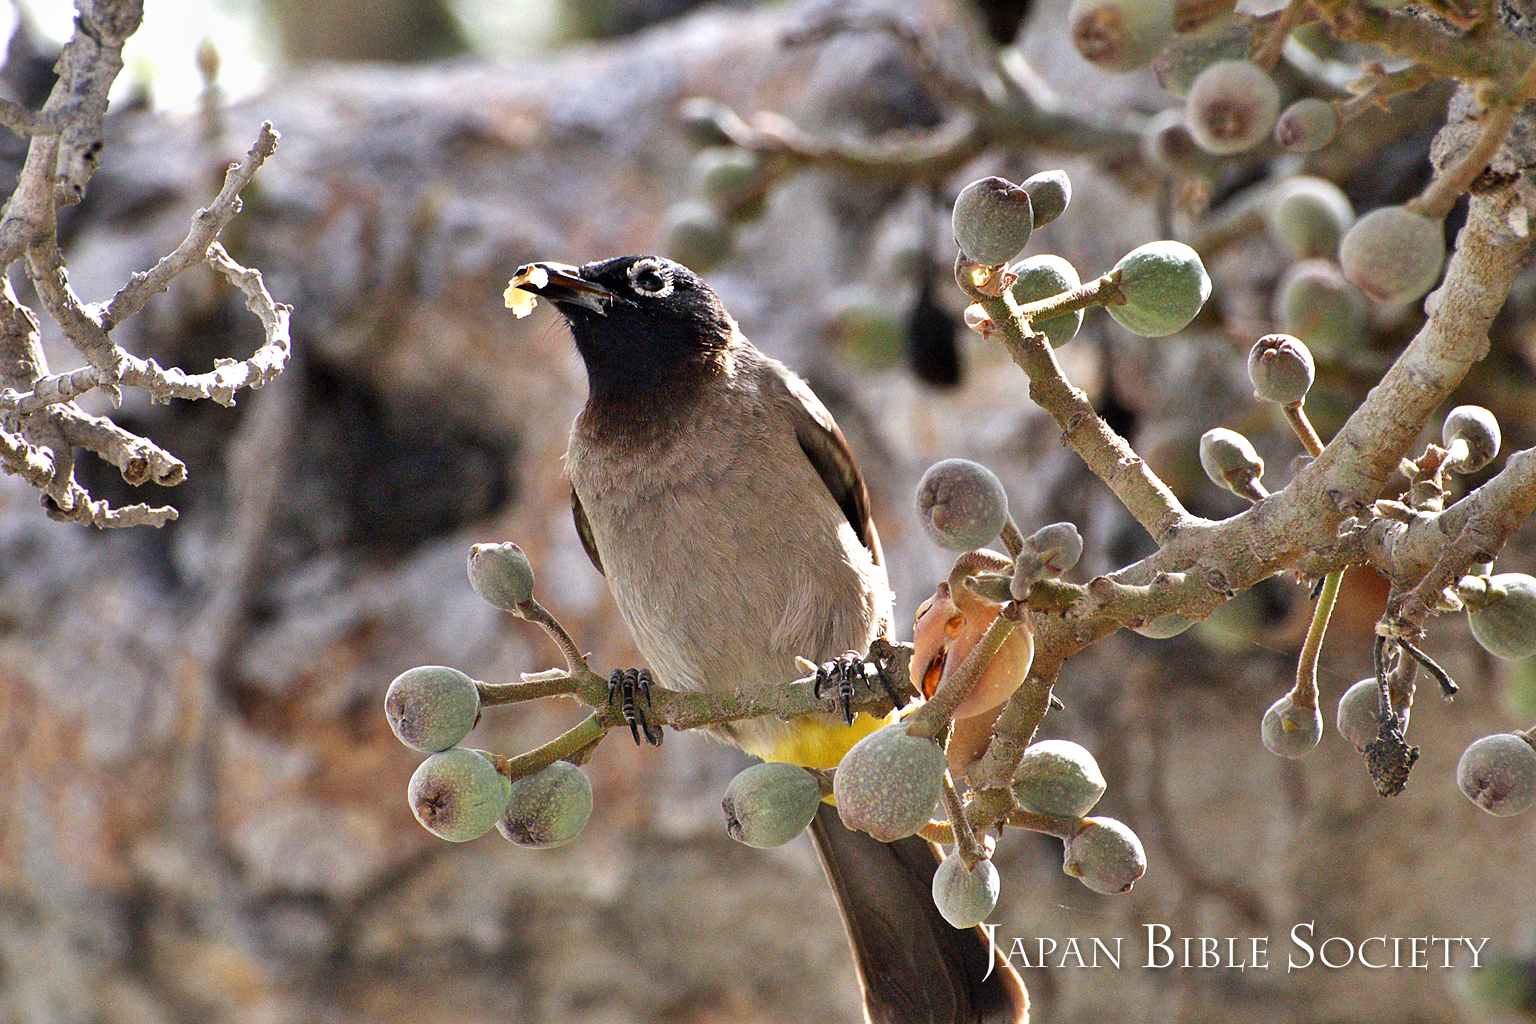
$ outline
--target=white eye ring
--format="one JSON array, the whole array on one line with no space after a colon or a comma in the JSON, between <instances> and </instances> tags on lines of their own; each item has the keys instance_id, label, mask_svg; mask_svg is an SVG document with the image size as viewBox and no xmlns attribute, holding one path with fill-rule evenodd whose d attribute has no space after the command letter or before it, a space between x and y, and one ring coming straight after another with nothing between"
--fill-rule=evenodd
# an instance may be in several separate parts
<instances>
[{"instance_id":1,"label":"white eye ring","mask_svg":"<svg viewBox=\"0 0 1536 1024\"><path fill-rule=\"evenodd\" d=\"M671 269L656 259L646 259L635 262L628 268L627 275L631 286L637 294L653 298L664 298L671 294L674 288L674 281Z\"/></svg>"}]
</instances>

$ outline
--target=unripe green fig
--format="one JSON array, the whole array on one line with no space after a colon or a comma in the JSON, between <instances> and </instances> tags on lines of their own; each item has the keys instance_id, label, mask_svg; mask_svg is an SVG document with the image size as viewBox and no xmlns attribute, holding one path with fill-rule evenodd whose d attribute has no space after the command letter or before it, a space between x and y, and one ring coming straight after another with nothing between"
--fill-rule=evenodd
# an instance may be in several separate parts
<instances>
[{"instance_id":1,"label":"unripe green fig","mask_svg":"<svg viewBox=\"0 0 1536 1024\"><path fill-rule=\"evenodd\" d=\"M1267 232L1285 254L1295 259L1330 257L1337 251L1341 239L1354 222L1354 211L1349 199L1337 185L1325 179L1306 175L1296 175L1282 181L1270 196L1266 216Z\"/></svg>"},{"instance_id":2,"label":"unripe green fig","mask_svg":"<svg viewBox=\"0 0 1536 1024\"><path fill-rule=\"evenodd\" d=\"M1442 430L1442 444L1449 449L1458 439L1467 443L1467 454L1449 468L1461 473L1473 473L1485 467L1498 453L1501 447L1501 432L1497 420L1490 411L1480 406L1464 405L1453 408L1445 419Z\"/></svg>"},{"instance_id":3,"label":"unripe green fig","mask_svg":"<svg viewBox=\"0 0 1536 1024\"><path fill-rule=\"evenodd\" d=\"M1520 813L1536 803L1536 748L1525 734L1497 734L1484 737L1469 745L1459 761L1456 772L1457 784L1464 795L1489 814L1504 817Z\"/></svg>"},{"instance_id":4,"label":"unripe green fig","mask_svg":"<svg viewBox=\"0 0 1536 1024\"><path fill-rule=\"evenodd\" d=\"M1502 1022L1528 1021L1536 1007L1536 961L1529 952L1522 956L1508 954L1490 949L1478 959L1478 968L1453 971L1449 986L1467 1010L1469 1019Z\"/></svg>"},{"instance_id":5,"label":"unripe green fig","mask_svg":"<svg viewBox=\"0 0 1536 1024\"><path fill-rule=\"evenodd\" d=\"M716 210L728 213L755 201L763 189L767 175L765 162L761 154L732 145L708 146L697 154L690 168L690 190Z\"/></svg>"},{"instance_id":6,"label":"unripe green fig","mask_svg":"<svg viewBox=\"0 0 1536 1024\"><path fill-rule=\"evenodd\" d=\"M402 743L415 750L430 753L449 749L464 739L477 723L480 713L480 700L475 682L462 672L446 666L419 666L403 672L392 681L386 693L386 716L393 732Z\"/></svg>"},{"instance_id":7,"label":"unripe green fig","mask_svg":"<svg viewBox=\"0 0 1536 1024\"><path fill-rule=\"evenodd\" d=\"M732 250L734 242L732 231L711 207L702 202L690 200L674 204L667 212L663 226L666 243L666 255L699 272L707 271L717 265Z\"/></svg>"},{"instance_id":8,"label":"unripe green fig","mask_svg":"<svg viewBox=\"0 0 1536 1024\"><path fill-rule=\"evenodd\" d=\"M1075 525L1069 522L1059 522L1046 525L1037 530L1024 541L1026 550L1042 556L1044 569L1050 574L1058 576L1074 567L1080 558L1083 550L1083 540Z\"/></svg>"},{"instance_id":9,"label":"unripe green fig","mask_svg":"<svg viewBox=\"0 0 1536 1024\"><path fill-rule=\"evenodd\" d=\"M1439 278L1445 257L1444 231L1442 223L1402 206L1385 206L1372 211L1360 218L1342 239L1339 250L1339 261L1344 277L1375 301L1383 303L1402 303L1425 296Z\"/></svg>"},{"instance_id":10,"label":"unripe green fig","mask_svg":"<svg viewBox=\"0 0 1536 1024\"><path fill-rule=\"evenodd\" d=\"M1341 736L1353 743L1357 751L1363 752L1368 744L1376 740L1380 732L1380 721L1379 717L1380 697L1379 685L1375 677L1367 677L1351 685L1339 700L1336 718L1336 727ZM1404 707L1395 711L1400 729L1407 729L1411 708Z\"/></svg>"},{"instance_id":11,"label":"unripe green fig","mask_svg":"<svg viewBox=\"0 0 1536 1024\"><path fill-rule=\"evenodd\" d=\"M1292 264L1282 276L1276 290L1274 306L1274 317L1281 330L1299 338L1315 350L1334 355L1339 355L1359 348L1364 344L1367 330L1366 310L1363 298L1329 259L1310 259Z\"/></svg>"},{"instance_id":12,"label":"unripe green fig","mask_svg":"<svg viewBox=\"0 0 1536 1024\"><path fill-rule=\"evenodd\" d=\"M497 830L511 843L530 848L552 848L564 845L577 837L589 819L593 808L593 792L590 780L578 766L563 760L513 782L504 811L496 823Z\"/></svg>"},{"instance_id":13,"label":"unripe green fig","mask_svg":"<svg viewBox=\"0 0 1536 1024\"><path fill-rule=\"evenodd\" d=\"M1256 26L1252 18L1227 13L1212 19L1193 31L1177 33L1153 60L1153 69L1160 85L1171 94L1181 99L1186 97L1195 78L1205 69L1218 61L1246 58L1253 40Z\"/></svg>"},{"instance_id":14,"label":"unripe green fig","mask_svg":"<svg viewBox=\"0 0 1536 1024\"><path fill-rule=\"evenodd\" d=\"M850 284L836 290L826 297L826 332L862 367L872 369L887 368L901 360L908 347L907 324L899 307L888 300L889 296L866 284Z\"/></svg>"},{"instance_id":15,"label":"unripe green fig","mask_svg":"<svg viewBox=\"0 0 1536 1024\"><path fill-rule=\"evenodd\" d=\"M1075 47L1084 58L1099 67L1111 71L1130 71L1147 65L1163 48L1172 36L1175 6L1173 0L1073 0L1068 13L1069 27Z\"/></svg>"},{"instance_id":16,"label":"unripe green fig","mask_svg":"<svg viewBox=\"0 0 1536 1024\"><path fill-rule=\"evenodd\" d=\"M972 870L967 870L958 852L952 852L939 865L933 878L932 893L935 905L944 919L953 927L959 929L971 928L981 923L995 908L1000 892L1000 877L990 858L979 859Z\"/></svg>"},{"instance_id":17,"label":"unripe green fig","mask_svg":"<svg viewBox=\"0 0 1536 1024\"><path fill-rule=\"evenodd\" d=\"M1043 254L1029 257L1010 268L1018 278L1009 290L1018 305L1044 300L1077 288L1081 283L1078 273L1071 263L1057 255ZM1034 321L1031 326L1035 331L1044 334L1051 347L1058 347L1073 339L1082 323L1084 315L1083 309L1044 320Z\"/></svg>"},{"instance_id":18,"label":"unripe green fig","mask_svg":"<svg viewBox=\"0 0 1536 1024\"><path fill-rule=\"evenodd\" d=\"M1071 182L1064 170L1056 169L1037 173L1024 180L1019 186L1030 196L1033 228L1039 228L1059 217L1069 206L1071 195Z\"/></svg>"},{"instance_id":19,"label":"unripe green fig","mask_svg":"<svg viewBox=\"0 0 1536 1024\"><path fill-rule=\"evenodd\" d=\"M1116 819L1105 817L1089 817L1085 828L1065 844L1063 871L1093 890L1105 894L1116 894L1129 891L1146 870L1147 862L1141 842L1131 829Z\"/></svg>"},{"instance_id":20,"label":"unripe green fig","mask_svg":"<svg viewBox=\"0 0 1536 1024\"><path fill-rule=\"evenodd\" d=\"M1196 251L1181 242L1164 240L1144 244L1124 256L1112 270L1119 273L1118 284L1127 304L1106 306L1113 318L1131 332L1143 337L1163 337L1181 330L1193 320L1211 293L1211 281Z\"/></svg>"},{"instance_id":21,"label":"unripe green fig","mask_svg":"<svg viewBox=\"0 0 1536 1024\"><path fill-rule=\"evenodd\" d=\"M505 810L511 790L511 782L484 752L459 747L431 754L416 770L409 783L408 796L414 815L422 825L439 838L452 842L464 842L477 838L490 830Z\"/></svg>"},{"instance_id":22,"label":"unripe green fig","mask_svg":"<svg viewBox=\"0 0 1536 1024\"><path fill-rule=\"evenodd\" d=\"M1308 753L1318 745L1323 731L1323 722L1320 709L1316 707L1309 708L1299 704L1289 692L1273 704L1266 712L1262 720L1261 735L1266 748L1279 757L1298 758Z\"/></svg>"},{"instance_id":23,"label":"unripe green fig","mask_svg":"<svg viewBox=\"0 0 1536 1024\"><path fill-rule=\"evenodd\" d=\"M961 191L954 204L952 225L955 240L965 258L987 267L1001 265L1013 259L1027 244L1033 228L1033 214L1030 196L1024 189L1002 178L993 176L972 182Z\"/></svg>"},{"instance_id":24,"label":"unripe green fig","mask_svg":"<svg viewBox=\"0 0 1536 1024\"><path fill-rule=\"evenodd\" d=\"M796 765L774 762L767 762L746 768L731 781L722 802L728 833L735 841L757 848L771 848L785 844L805 830L815 816L822 799L818 781L809 771Z\"/></svg>"},{"instance_id":25,"label":"unripe green fig","mask_svg":"<svg viewBox=\"0 0 1536 1024\"><path fill-rule=\"evenodd\" d=\"M511 543L477 544L471 547L468 560L468 577L472 588L486 603L506 611L516 612L519 605L532 598L535 579L534 572L526 555L518 545Z\"/></svg>"},{"instance_id":26,"label":"unripe green fig","mask_svg":"<svg viewBox=\"0 0 1536 1024\"><path fill-rule=\"evenodd\" d=\"M1085 816L1098 801L1107 788L1103 775L1093 756L1087 749L1072 741L1051 739L1033 743L1026 749L1014 774L1012 785L1016 800L1023 809L1037 813L1078 818Z\"/></svg>"},{"instance_id":27,"label":"unripe green fig","mask_svg":"<svg viewBox=\"0 0 1536 1024\"><path fill-rule=\"evenodd\" d=\"M1247 438L1238 432L1218 427L1205 432L1200 439L1199 450L1201 464L1208 478L1218 486L1254 502L1266 496L1260 481L1264 470L1264 462Z\"/></svg>"},{"instance_id":28,"label":"unripe green fig","mask_svg":"<svg viewBox=\"0 0 1536 1024\"><path fill-rule=\"evenodd\" d=\"M926 824L941 793L946 764L943 753L933 740L909 735L905 723L894 723L864 737L845 754L834 774L833 793L842 822L851 829L866 831L879 841L890 842L915 834Z\"/></svg>"},{"instance_id":29,"label":"unripe green fig","mask_svg":"<svg viewBox=\"0 0 1536 1024\"><path fill-rule=\"evenodd\" d=\"M1275 141L1286 151L1296 153L1312 153L1324 148L1336 136L1341 124L1337 109L1333 103L1308 96L1293 102L1281 112L1274 128Z\"/></svg>"},{"instance_id":30,"label":"unripe green fig","mask_svg":"<svg viewBox=\"0 0 1536 1024\"><path fill-rule=\"evenodd\" d=\"M1278 87L1266 72L1246 60L1223 60L1210 65L1195 78L1186 97L1185 118L1191 135L1197 144L1209 152L1220 155L1232 154L1253 148L1268 136L1277 118L1280 98Z\"/></svg>"},{"instance_id":31,"label":"unripe green fig","mask_svg":"<svg viewBox=\"0 0 1536 1024\"><path fill-rule=\"evenodd\" d=\"M1307 346L1298 339L1284 334L1271 334L1260 338L1250 351L1247 362L1248 371L1258 399L1271 401L1284 406L1298 405L1303 401L1313 382L1315 375L1315 363Z\"/></svg>"},{"instance_id":32,"label":"unripe green fig","mask_svg":"<svg viewBox=\"0 0 1536 1024\"><path fill-rule=\"evenodd\" d=\"M1007 494L997 476L984 466L967 459L948 459L932 465L920 480L916 494L917 509L925 532L938 545L949 550L966 551L982 547L998 536L1008 517Z\"/></svg>"},{"instance_id":33,"label":"unripe green fig","mask_svg":"<svg viewBox=\"0 0 1536 1024\"><path fill-rule=\"evenodd\" d=\"M1526 574L1507 573L1490 576L1481 591L1471 592L1466 587L1458 591L1467 607L1470 630L1477 642L1495 656L1507 659L1526 658L1536 653L1536 580Z\"/></svg>"}]
</instances>

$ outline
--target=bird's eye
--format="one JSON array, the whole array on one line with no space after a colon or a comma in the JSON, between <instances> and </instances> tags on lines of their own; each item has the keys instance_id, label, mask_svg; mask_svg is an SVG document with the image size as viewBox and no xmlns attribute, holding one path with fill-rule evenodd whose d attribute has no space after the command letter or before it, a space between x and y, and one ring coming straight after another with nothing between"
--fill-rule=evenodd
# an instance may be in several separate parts
<instances>
[{"instance_id":1,"label":"bird's eye","mask_svg":"<svg viewBox=\"0 0 1536 1024\"><path fill-rule=\"evenodd\" d=\"M631 266L627 272L631 286L637 294L654 298L664 298L672 292L674 285L673 275L670 269L657 260L639 260Z\"/></svg>"}]
</instances>

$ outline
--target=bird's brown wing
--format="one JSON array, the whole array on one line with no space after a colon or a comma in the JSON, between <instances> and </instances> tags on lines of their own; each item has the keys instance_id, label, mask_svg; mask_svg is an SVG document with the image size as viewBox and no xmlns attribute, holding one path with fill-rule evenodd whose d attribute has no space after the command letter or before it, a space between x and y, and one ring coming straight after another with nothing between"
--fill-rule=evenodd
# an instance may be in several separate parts
<instances>
[{"instance_id":1,"label":"bird's brown wing","mask_svg":"<svg viewBox=\"0 0 1536 1024\"><path fill-rule=\"evenodd\" d=\"M828 410L804 381L785 369L780 376L785 387L794 401L789 404L797 439L808 459L845 515L876 564L883 564L883 556L877 531L870 514L868 491L850 447Z\"/></svg>"},{"instance_id":2,"label":"bird's brown wing","mask_svg":"<svg viewBox=\"0 0 1536 1024\"><path fill-rule=\"evenodd\" d=\"M600 574L606 575L593 532L579 497L574 488L572 488L570 498L573 517L577 533L585 551L594 566Z\"/></svg>"}]
</instances>

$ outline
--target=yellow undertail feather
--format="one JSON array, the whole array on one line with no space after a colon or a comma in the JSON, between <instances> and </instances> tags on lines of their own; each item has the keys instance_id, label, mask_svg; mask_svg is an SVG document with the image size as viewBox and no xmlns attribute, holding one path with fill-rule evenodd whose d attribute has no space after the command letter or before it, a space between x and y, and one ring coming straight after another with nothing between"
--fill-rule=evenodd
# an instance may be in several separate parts
<instances>
[{"instance_id":1,"label":"yellow undertail feather","mask_svg":"<svg viewBox=\"0 0 1536 1024\"><path fill-rule=\"evenodd\" d=\"M830 722L811 718L802 718L792 721L789 734L765 749L749 751L767 761L784 762L816 769L828 769L836 766L848 750L862 738L888 724L888 719L874 716L861 712L856 715L852 725L845 725L839 721Z\"/></svg>"}]
</instances>

